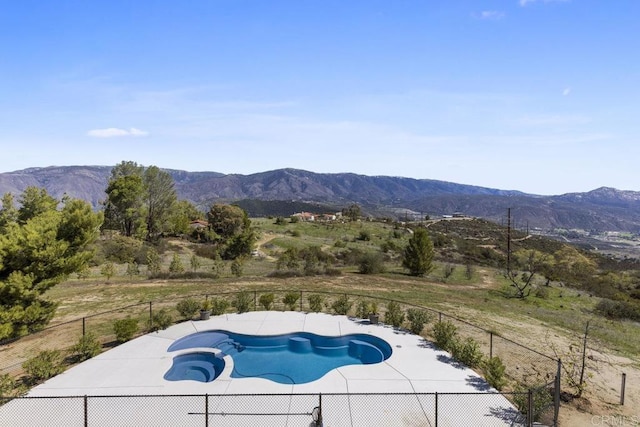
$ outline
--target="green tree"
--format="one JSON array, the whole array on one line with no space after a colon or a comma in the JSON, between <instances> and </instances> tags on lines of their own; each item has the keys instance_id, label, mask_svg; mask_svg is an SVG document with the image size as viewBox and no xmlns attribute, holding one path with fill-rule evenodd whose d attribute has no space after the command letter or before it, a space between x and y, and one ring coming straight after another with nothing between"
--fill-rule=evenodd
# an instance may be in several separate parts
<instances>
[{"instance_id":1,"label":"green tree","mask_svg":"<svg viewBox=\"0 0 640 427\"><path fill-rule=\"evenodd\" d=\"M160 233L169 229L168 222L172 209L177 201L177 197L173 179L169 173L161 170L155 166L150 166L145 170L143 175L144 191L144 199L146 210L146 217L147 239L151 239L157 237Z\"/></svg>"},{"instance_id":2,"label":"green tree","mask_svg":"<svg viewBox=\"0 0 640 427\"><path fill-rule=\"evenodd\" d=\"M7 193L0 199L0 203L2 206L0 209L0 232L10 223L17 222L18 216L18 211L14 203L14 198L11 193Z\"/></svg>"},{"instance_id":3,"label":"green tree","mask_svg":"<svg viewBox=\"0 0 640 427\"><path fill-rule=\"evenodd\" d=\"M190 258L190 265L193 272L197 272L197 270L201 267L201 263L199 258L197 255L193 254L192 255Z\"/></svg>"},{"instance_id":4,"label":"green tree","mask_svg":"<svg viewBox=\"0 0 640 427\"><path fill-rule=\"evenodd\" d=\"M182 273L185 271L184 266L180 257L177 253L174 253L169 268L169 272L173 274L177 274Z\"/></svg>"},{"instance_id":5,"label":"green tree","mask_svg":"<svg viewBox=\"0 0 640 427\"><path fill-rule=\"evenodd\" d=\"M101 270L100 270L102 275L106 277L107 283L116 273L115 263L109 261L102 265Z\"/></svg>"},{"instance_id":6,"label":"green tree","mask_svg":"<svg viewBox=\"0 0 640 427\"><path fill-rule=\"evenodd\" d=\"M179 200L174 203L169 215L167 222L168 227L167 232L177 235L184 234L188 234L192 231L190 227L191 222L198 219L204 219L204 213L200 211L197 207L187 200Z\"/></svg>"},{"instance_id":7,"label":"green tree","mask_svg":"<svg viewBox=\"0 0 640 427\"><path fill-rule=\"evenodd\" d=\"M153 276L159 274L161 271L161 261L160 256L155 248L150 248L147 252L146 256L147 266L148 275Z\"/></svg>"},{"instance_id":8,"label":"green tree","mask_svg":"<svg viewBox=\"0 0 640 427\"><path fill-rule=\"evenodd\" d=\"M221 254L224 259L233 259L251 254L256 238L255 233L251 226L251 222L246 212L242 208L232 205L214 204L207 213L207 217L210 231L216 243L222 246Z\"/></svg>"},{"instance_id":9,"label":"green tree","mask_svg":"<svg viewBox=\"0 0 640 427\"><path fill-rule=\"evenodd\" d=\"M535 275L542 271L547 263L547 259L548 255L536 250L533 249L529 250L519 250L514 255L515 266L519 267L520 271L514 269L507 271L507 277L510 281L510 285L513 289L513 295L517 298L525 298L530 295L531 289L533 285L533 280Z\"/></svg>"},{"instance_id":10,"label":"green tree","mask_svg":"<svg viewBox=\"0 0 640 427\"><path fill-rule=\"evenodd\" d=\"M418 228L410 239L404 251L404 255L402 263L405 268L409 270L410 274L414 276L423 276L429 273L433 268L433 264L434 250L432 242L426 230L422 228Z\"/></svg>"},{"instance_id":11,"label":"green tree","mask_svg":"<svg viewBox=\"0 0 640 427\"><path fill-rule=\"evenodd\" d=\"M58 204L57 200L48 194L44 188L32 187L27 187L21 195L20 202L21 206L18 211L18 222L23 223L30 219L49 211L56 210Z\"/></svg>"},{"instance_id":12,"label":"green tree","mask_svg":"<svg viewBox=\"0 0 640 427\"><path fill-rule=\"evenodd\" d=\"M42 191L30 190L21 200L27 203L21 207L16 217L5 224L0 235L0 339L13 338L41 329L48 323L55 313L56 304L42 296L49 289L64 280L71 274L82 270L92 256L87 247L97 238L103 217L101 213L94 213L88 203L77 200L67 200L62 209L57 208L59 203Z\"/></svg>"},{"instance_id":13,"label":"green tree","mask_svg":"<svg viewBox=\"0 0 640 427\"><path fill-rule=\"evenodd\" d=\"M110 179L106 190L107 196L104 209L105 215L105 227L113 229L119 230L126 236L131 237L135 234L142 218L142 209L144 197L143 167L134 162L124 161L112 168Z\"/></svg>"},{"instance_id":14,"label":"green tree","mask_svg":"<svg viewBox=\"0 0 640 427\"><path fill-rule=\"evenodd\" d=\"M353 204L342 210L342 215L352 221L357 221L361 216L361 210L360 206L356 204Z\"/></svg>"}]
</instances>

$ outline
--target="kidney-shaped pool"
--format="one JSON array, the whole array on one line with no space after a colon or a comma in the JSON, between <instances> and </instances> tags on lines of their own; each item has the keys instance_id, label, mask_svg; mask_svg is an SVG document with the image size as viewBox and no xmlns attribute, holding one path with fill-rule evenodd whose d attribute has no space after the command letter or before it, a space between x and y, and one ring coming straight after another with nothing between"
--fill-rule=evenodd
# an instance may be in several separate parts
<instances>
[{"instance_id":1,"label":"kidney-shaped pool","mask_svg":"<svg viewBox=\"0 0 640 427\"><path fill-rule=\"evenodd\" d=\"M375 336L364 334L353 334L336 337L323 336L305 332L299 332L269 336L246 335L222 330L212 330L195 333L176 340L169 348L169 352L199 348L199 352L182 354L174 357L173 365L164 378L168 380L195 380L205 382L214 381L224 367L223 357L229 355L233 360L232 378L258 377L284 384L301 384L317 380L330 371L342 366L351 365L381 363L392 355L392 347L384 340ZM204 357L201 348L216 348L221 351L217 354Z\"/></svg>"}]
</instances>

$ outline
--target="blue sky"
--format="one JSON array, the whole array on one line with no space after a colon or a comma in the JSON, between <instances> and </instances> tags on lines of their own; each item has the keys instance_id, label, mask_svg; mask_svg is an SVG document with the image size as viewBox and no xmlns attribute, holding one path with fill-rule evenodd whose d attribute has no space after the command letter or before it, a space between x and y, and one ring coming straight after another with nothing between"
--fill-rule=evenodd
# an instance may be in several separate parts
<instances>
[{"instance_id":1,"label":"blue sky","mask_svg":"<svg viewBox=\"0 0 640 427\"><path fill-rule=\"evenodd\" d=\"M214 0L118 0L84 1L0 0L0 172L55 165L113 165L125 159L165 168L247 174L288 167L323 173L347 172L432 179L540 194L588 191L603 186L639 191L640 127L640 2L636 0Z\"/></svg>"}]
</instances>

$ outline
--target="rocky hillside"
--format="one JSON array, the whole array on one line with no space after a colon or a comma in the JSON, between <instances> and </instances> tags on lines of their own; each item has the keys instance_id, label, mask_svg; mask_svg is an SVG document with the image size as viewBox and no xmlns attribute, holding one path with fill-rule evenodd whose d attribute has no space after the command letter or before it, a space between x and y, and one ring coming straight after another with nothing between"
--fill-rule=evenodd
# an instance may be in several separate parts
<instances>
[{"instance_id":1,"label":"rocky hillside","mask_svg":"<svg viewBox=\"0 0 640 427\"><path fill-rule=\"evenodd\" d=\"M338 210L352 203L359 203L365 212L374 215L387 215L399 217L438 216L456 212L505 223L507 207L512 209L512 218L516 226L547 230L556 228L640 232L640 192L622 191L610 188L601 188L585 193L575 193L553 196L542 196L434 180L421 180L399 177L358 175L349 173L323 174L293 169L282 169L248 175L168 170L174 178L179 197L193 202L204 209L214 202L231 202L253 200L252 204L263 215L275 201L304 202L332 207ZM66 166L61 167L34 168L0 174L0 195L9 192L18 194L28 186L44 187L51 194L60 199L64 194L89 201L97 209L104 197L111 166ZM269 205L259 206L259 201L270 201Z\"/></svg>"}]
</instances>

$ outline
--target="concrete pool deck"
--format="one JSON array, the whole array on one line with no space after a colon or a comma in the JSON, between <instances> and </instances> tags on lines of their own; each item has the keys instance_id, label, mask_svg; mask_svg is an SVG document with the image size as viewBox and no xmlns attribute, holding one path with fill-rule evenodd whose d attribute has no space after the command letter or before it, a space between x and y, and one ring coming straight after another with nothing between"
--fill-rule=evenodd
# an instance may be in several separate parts
<instances>
[{"instance_id":1,"label":"concrete pool deck","mask_svg":"<svg viewBox=\"0 0 640 427\"><path fill-rule=\"evenodd\" d=\"M421 337L383 325L374 325L346 317L317 313L264 311L216 316L204 321L188 321L157 332L153 332L118 346L76 366L32 389L28 397L65 396L179 395L209 395L339 393L480 393L493 391L477 373L452 361L448 353L436 349ZM338 336L355 333L371 334L386 340L394 350L392 356L380 363L369 365L350 365L337 368L318 380L304 384L281 384L260 378L230 378L233 361L226 355L227 366L218 378L208 383L193 381L167 381L162 377L170 369L175 355L196 351L192 349L168 353L168 348L177 339L193 333L213 329L222 329L244 334L259 335L272 335L303 331L321 335ZM460 400L451 405L457 411L440 414L438 425L512 425L507 416L515 411L510 403L501 395L492 395L491 408L484 406L463 408L467 400ZM325 425L368 425L354 421L353 413L359 411L353 407L364 400L354 399L346 410L352 414L344 423L336 419L330 424L331 414L325 414ZM426 414L424 423L403 424L401 419L383 425L435 425ZM360 410L384 412L378 404ZM280 425L309 425L309 417L304 424L289 423ZM211 425L232 425L227 423L215 423ZM480 415L486 422L475 418Z\"/></svg>"}]
</instances>

